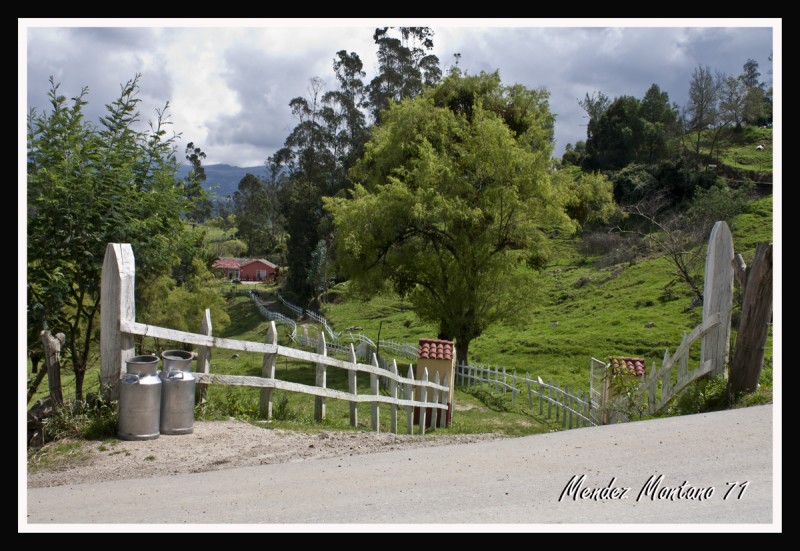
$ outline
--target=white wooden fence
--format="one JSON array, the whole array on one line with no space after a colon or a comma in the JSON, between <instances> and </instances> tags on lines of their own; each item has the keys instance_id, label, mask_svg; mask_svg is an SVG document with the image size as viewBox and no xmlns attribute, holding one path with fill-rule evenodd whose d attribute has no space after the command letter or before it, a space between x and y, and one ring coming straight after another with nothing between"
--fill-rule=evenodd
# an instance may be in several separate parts
<instances>
[{"instance_id":1,"label":"white wooden fence","mask_svg":"<svg viewBox=\"0 0 800 551\"><path fill-rule=\"evenodd\" d=\"M518 392L526 392L529 410L535 411L538 404L538 414L551 419L555 414L555 422L565 428L575 428L596 425L591 411L599 405L591 402L589 392L571 390L569 385L562 386L554 384L553 379L547 384L540 378L532 379L528 372L523 376L518 376L516 370L510 373L504 368L461 363L456 368L456 383L463 387L484 388L491 392L504 394L511 392L511 402L515 403Z\"/></svg>"},{"instance_id":2,"label":"white wooden fence","mask_svg":"<svg viewBox=\"0 0 800 551\"><path fill-rule=\"evenodd\" d=\"M695 380L706 375L714 376L725 373L725 368L728 363L731 328L734 270L734 254L732 234L725 221L717 221L712 229L707 250L703 298L703 321L688 333L684 332L682 341L671 355L667 348L660 366L653 361L644 382L639 385L639 401L647 401L646 412L652 414L662 411L674 396ZM699 364L691 370L689 362L692 345L700 341ZM603 400L599 409L609 410L608 397L603 393Z\"/></svg>"},{"instance_id":3,"label":"white wooden fence","mask_svg":"<svg viewBox=\"0 0 800 551\"><path fill-rule=\"evenodd\" d=\"M424 434L426 408L431 408L434 418L432 426L444 426L444 413L448 408L449 380L439 381L438 373L433 382L429 382L427 368L417 380L410 366L407 377L399 376L395 362L388 371L379 368L374 353L371 364L358 363L351 344L349 360L341 360L327 356L324 336L316 353L309 352L278 345L275 321L271 321L266 342L260 343L211 336L210 310L206 310L199 333L191 333L135 322L135 261L130 244L109 243L106 248L101 283L102 310L101 315L101 390L107 398L118 399L120 378L125 374L125 361L135 355L134 335L147 336L199 346L197 371L198 397L202 396L204 386L210 384L245 386L261 389L260 414L269 419L272 415L272 394L274 389L315 395L315 420L320 421L325 418L325 400L331 398L349 401L351 410L350 423L357 427L357 403L371 403L371 428L378 432L380 425L380 403L389 404L390 431L397 432L397 407L406 407L407 432L412 434L413 408L420 407L422 414L420 432ZM214 348L244 351L264 354L262 377L216 374L211 372L211 355ZM278 356L309 362L316 365L316 386L275 379L275 364ZM327 388L327 368L342 369L348 371L348 391ZM357 394L357 373L368 373L370 377L370 394ZM378 387L378 376L389 378L389 396L380 394ZM420 387L421 400L414 400L415 387ZM399 397L401 387L403 398Z\"/></svg>"}]
</instances>

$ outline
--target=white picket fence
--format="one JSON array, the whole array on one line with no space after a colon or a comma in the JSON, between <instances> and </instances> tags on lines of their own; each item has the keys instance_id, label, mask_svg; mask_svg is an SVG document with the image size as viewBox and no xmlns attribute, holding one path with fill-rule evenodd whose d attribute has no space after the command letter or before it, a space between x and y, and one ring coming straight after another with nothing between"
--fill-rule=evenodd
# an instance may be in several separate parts
<instances>
[{"instance_id":1,"label":"white picket fence","mask_svg":"<svg viewBox=\"0 0 800 551\"><path fill-rule=\"evenodd\" d=\"M593 411L599 405L591 401L589 392L581 390L570 389L569 385L556 385L551 377L548 384L538 377L533 380L527 371L524 376L518 376L516 369L510 373L504 368L485 366L481 364L457 364L455 379L459 386L472 388L485 388L490 392L502 394L511 393L511 402L515 403L518 392L526 392L529 410L535 411L537 403L539 415L552 419L553 415L557 424L569 429L597 425Z\"/></svg>"},{"instance_id":2,"label":"white picket fence","mask_svg":"<svg viewBox=\"0 0 800 551\"><path fill-rule=\"evenodd\" d=\"M316 353L278 345L275 321L271 321L265 343L213 337L210 311L206 309L199 334L135 322L135 261L130 244L109 243L106 248L101 281L101 299L103 306L101 317L101 390L106 398L118 399L119 383L126 370L126 361L135 355L134 336L146 336L198 346L196 379L198 388L198 399L203 399L207 385L214 384L261 388L260 414L267 419L272 418L274 389L315 395L315 421L325 420L325 402L329 397L350 402L350 424L357 427L358 403L369 403L371 407L371 428L376 431L380 428L380 403L389 404L390 431L397 433L397 407L406 407L407 433L413 433L413 407L421 408L420 431L424 435L427 409L434 415L431 426L444 426L449 392L449 380L439 381L438 372L433 382L429 382L427 368L417 380L410 366L407 377L399 376L395 362L386 370L379 368L377 357L373 354L371 364L358 363L351 344L348 361L328 356L324 336L318 340ZM264 355L261 377L217 374L211 372L211 356L214 348L260 353ZM311 386L275 378L276 360L280 356L316 364L316 386ZM348 391L327 387L327 368L345 369L348 375ZM357 373L368 373L370 377L370 394L357 394ZM388 396L381 394L378 387L379 375L390 380ZM420 399L414 399L417 388Z\"/></svg>"}]
</instances>

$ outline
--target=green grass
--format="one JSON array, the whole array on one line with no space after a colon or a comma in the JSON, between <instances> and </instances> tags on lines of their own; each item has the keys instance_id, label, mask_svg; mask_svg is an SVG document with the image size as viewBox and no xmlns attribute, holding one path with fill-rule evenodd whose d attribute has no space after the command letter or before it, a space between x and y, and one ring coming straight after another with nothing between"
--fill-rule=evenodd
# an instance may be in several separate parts
<instances>
[{"instance_id":1,"label":"green grass","mask_svg":"<svg viewBox=\"0 0 800 551\"><path fill-rule=\"evenodd\" d=\"M764 173L771 174L773 169L773 141L771 128L766 129L749 126L736 131L732 128L725 130L715 145L714 156L716 161L732 169L746 173ZM701 136L701 153L708 154L711 146L715 131L704 131ZM688 138L688 142L694 148L696 134L691 134ZM763 145L764 149L760 151L756 150L757 145Z\"/></svg>"},{"instance_id":2,"label":"green grass","mask_svg":"<svg viewBox=\"0 0 800 551\"><path fill-rule=\"evenodd\" d=\"M515 371L583 391L589 388L589 360L593 356L601 360L612 354L644 357L648 365L661 360L666 349L674 351L683 336L701 321L701 308L686 309L692 294L683 284L668 286L673 277L671 264L665 258L648 258L601 268L595 267L595 258L579 254L576 240L554 240L554 261L537 275L542 300L530 306L528 316L492 326L470 344L470 358L473 362L506 368L509 375ZM346 284L333 289L321 310L336 330L342 331L354 325L376 342L379 338L410 343L437 336L436 327L419 321L408 303L389 293L363 302L348 295ZM526 408L527 396L489 393L485 390L457 388L455 398L457 408L450 428L432 430L433 434L496 432L511 436L540 433L561 428ZM349 402L327 398L325 421L314 423L314 396L276 390L273 397L274 417L269 426L297 430L370 430L370 404L358 405L359 427L349 426ZM219 284L232 322L215 336L258 342L265 341L269 323L254 307L246 291L257 288L264 299L274 298L275 286L263 284L255 286ZM211 385L207 404L198 407L196 419L225 419L232 416L256 423L264 423L259 414L260 389ZM746 211L731 222L735 250L750 262L757 242L772 241L772 196L752 202ZM212 373L261 376L263 354L221 349L212 350ZM315 385L314 365L278 356L275 376L283 380ZM742 399L739 404L763 403L771 399L772 340L770 336L766 357L770 368L763 373L761 390ZM330 366L327 371L327 387L347 390L346 372ZM95 390L99 382L95 363L86 375L85 392ZM46 449L34 462L47 464L47 454L77 454L73 448ZM381 431L389 431L389 405L381 405ZM293 347L284 325L278 324L279 344ZM62 379L67 400L74 385L70 373L65 370ZM369 393L369 377L363 374L358 377L358 393ZM398 427L404 433L406 416L404 408L398 408ZM291 317L291 313L276 303L271 307ZM397 359L404 375L409 360ZM42 382L38 395L47 394L46 381ZM308 331L319 332L319 328L309 323ZM699 353L695 346L692 357L696 360Z\"/></svg>"},{"instance_id":3,"label":"green grass","mask_svg":"<svg viewBox=\"0 0 800 551\"><path fill-rule=\"evenodd\" d=\"M772 129L765 129L754 127L744 127L740 133L733 133L721 149L720 159L724 164L740 170L771 173L773 168ZM756 150L757 145L763 145L764 149L760 151Z\"/></svg>"}]
</instances>

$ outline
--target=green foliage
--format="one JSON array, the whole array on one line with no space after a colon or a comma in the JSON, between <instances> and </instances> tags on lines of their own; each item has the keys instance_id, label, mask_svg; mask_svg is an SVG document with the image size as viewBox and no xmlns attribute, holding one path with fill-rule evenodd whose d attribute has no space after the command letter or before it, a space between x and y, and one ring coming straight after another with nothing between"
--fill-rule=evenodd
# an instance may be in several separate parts
<instances>
[{"instance_id":1,"label":"green foliage","mask_svg":"<svg viewBox=\"0 0 800 551\"><path fill-rule=\"evenodd\" d=\"M392 103L398 103L405 99L413 98L422 93L424 87L436 84L442 76L438 57L429 53L433 48L434 31L427 27L384 27L375 29L373 38L378 48L378 73L371 81L368 88L369 102L374 120L382 122L382 112L388 109ZM390 29L396 29L400 35L399 39L390 35Z\"/></svg>"},{"instance_id":2,"label":"green foliage","mask_svg":"<svg viewBox=\"0 0 800 551\"><path fill-rule=\"evenodd\" d=\"M745 211L754 194L754 184L746 183L734 190L726 185L715 185L705 190L701 188L697 189L694 198L688 211L688 216L696 224L709 230L715 222L720 220L731 221L733 217Z\"/></svg>"},{"instance_id":3,"label":"green foliage","mask_svg":"<svg viewBox=\"0 0 800 551\"><path fill-rule=\"evenodd\" d=\"M728 408L727 382L722 374L714 378L702 378L692 383L680 393L670 406L670 415L683 415L722 410Z\"/></svg>"},{"instance_id":4,"label":"green foliage","mask_svg":"<svg viewBox=\"0 0 800 551\"><path fill-rule=\"evenodd\" d=\"M652 163L662 159L669 154L668 141L678 133L677 110L669 102L668 94L654 84L648 90L641 101L631 96L622 96L617 98L597 116L591 118L587 130L586 155L584 166L588 169L620 169L631 163Z\"/></svg>"},{"instance_id":5,"label":"green foliage","mask_svg":"<svg viewBox=\"0 0 800 551\"><path fill-rule=\"evenodd\" d=\"M158 277L174 265L187 235L181 217L192 204L176 181L175 137L168 137L166 107L158 112L148 131L138 131L138 75L122 86L119 98L107 106L107 114L97 127L84 120L87 88L69 102L58 90L59 86L50 78L50 112L39 114L31 111L28 120L27 180L28 186L28 295L29 321L40 329L45 322L53 332L62 331L67 335L63 357L74 370L77 400L82 398L83 379L91 359L99 302L101 268L107 243L131 243L137 258L137 281Z\"/></svg>"},{"instance_id":6,"label":"green foliage","mask_svg":"<svg viewBox=\"0 0 800 551\"><path fill-rule=\"evenodd\" d=\"M462 83L468 92L476 82L486 83L487 105L499 104L495 96L505 97L513 105L514 98L539 99L538 103L525 102L525 109L505 108L523 133L514 133L499 114L484 106L483 96L473 96L469 109L457 101L458 113L436 103L454 95L438 90L391 107L366 147L364 157L354 166L353 175L358 182L350 198L326 198L325 206L334 216L339 264L354 286L371 295L390 284L395 292L409 297L419 317L438 326L441 338L456 338L460 357L465 357L470 341L498 319L512 317L536 295L531 267L541 263L546 254L546 233L557 228L572 229L572 223L564 213L559 189L551 184L547 168L551 142L540 143L538 149L531 149L531 140L549 131L536 126L552 119L540 94L525 94L516 87L506 88L487 76L463 77L454 71L442 85L447 91Z\"/></svg>"},{"instance_id":7,"label":"green foliage","mask_svg":"<svg viewBox=\"0 0 800 551\"><path fill-rule=\"evenodd\" d=\"M116 436L118 417L116 402L107 402L100 399L93 399L88 401L73 401L65 402L63 406L56 409L53 415L47 418L45 426L45 433L47 441L60 440L68 438L101 439Z\"/></svg>"},{"instance_id":8,"label":"green foliage","mask_svg":"<svg viewBox=\"0 0 800 551\"><path fill-rule=\"evenodd\" d=\"M223 330L232 321L224 307L224 300L218 289L218 283L205 265L198 258L192 261L194 273L184 284L179 285L169 276L164 274L144 284L137 285L137 317L141 322L184 331L194 332L198 330L206 309L210 309L214 330ZM157 341L154 347L161 348Z\"/></svg>"},{"instance_id":9,"label":"green foliage","mask_svg":"<svg viewBox=\"0 0 800 551\"><path fill-rule=\"evenodd\" d=\"M273 251L278 242L281 224L279 209L278 189L274 183L269 183L260 178L248 173L242 179L239 183L238 190L232 195L233 205L233 210L238 231L237 235L246 245L246 254L252 257L263 256Z\"/></svg>"},{"instance_id":10,"label":"green foliage","mask_svg":"<svg viewBox=\"0 0 800 551\"><path fill-rule=\"evenodd\" d=\"M613 200L613 185L607 178L598 172L590 173L582 173L578 167L559 170L553 177L553 185L558 189L567 215L582 227L592 223L606 223L618 212Z\"/></svg>"},{"instance_id":11,"label":"green foliage","mask_svg":"<svg viewBox=\"0 0 800 551\"><path fill-rule=\"evenodd\" d=\"M625 367L620 366L616 368L612 367L606 370L605 377L608 381L609 399L607 406L608 411L614 413L630 421L642 419L647 409L646 397L639 391L643 379Z\"/></svg>"}]
</instances>

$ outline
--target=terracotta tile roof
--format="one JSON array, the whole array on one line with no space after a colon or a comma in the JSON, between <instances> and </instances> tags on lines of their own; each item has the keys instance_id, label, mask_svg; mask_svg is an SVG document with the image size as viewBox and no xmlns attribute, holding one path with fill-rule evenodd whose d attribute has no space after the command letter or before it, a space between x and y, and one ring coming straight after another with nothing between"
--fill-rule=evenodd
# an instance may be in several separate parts
<instances>
[{"instance_id":1,"label":"terracotta tile roof","mask_svg":"<svg viewBox=\"0 0 800 551\"><path fill-rule=\"evenodd\" d=\"M636 375L643 377L646 373L646 363L644 358L637 358L617 356L609 356L608 360L612 370L618 370L623 366Z\"/></svg>"},{"instance_id":2,"label":"terracotta tile roof","mask_svg":"<svg viewBox=\"0 0 800 551\"><path fill-rule=\"evenodd\" d=\"M240 265L236 259L228 258L218 258L212 265L212 269L220 268L227 269L239 269Z\"/></svg>"},{"instance_id":3,"label":"terracotta tile roof","mask_svg":"<svg viewBox=\"0 0 800 551\"><path fill-rule=\"evenodd\" d=\"M264 259L240 258L233 258L219 257L212 265L212 269L219 268L238 269L254 262L260 262L274 269L279 268L276 264Z\"/></svg>"},{"instance_id":4,"label":"terracotta tile roof","mask_svg":"<svg viewBox=\"0 0 800 551\"><path fill-rule=\"evenodd\" d=\"M434 359L451 360L454 356L454 344L452 341L435 339L419 339L418 348L418 358L423 359Z\"/></svg>"}]
</instances>

